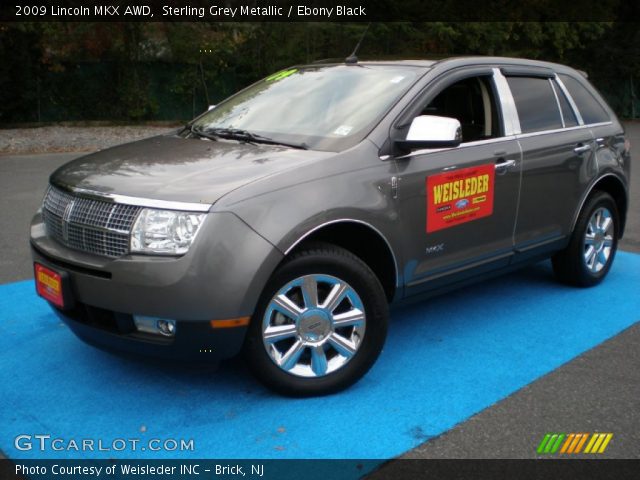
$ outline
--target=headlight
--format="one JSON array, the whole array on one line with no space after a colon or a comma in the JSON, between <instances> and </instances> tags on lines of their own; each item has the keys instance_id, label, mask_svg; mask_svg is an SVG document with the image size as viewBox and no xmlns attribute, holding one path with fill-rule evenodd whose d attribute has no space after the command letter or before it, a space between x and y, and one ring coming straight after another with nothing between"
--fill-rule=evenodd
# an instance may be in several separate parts
<instances>
[{"instance_id":1,"label":"headlight","mask_svg":"<svg viewBox=\"0 0 640 480\"><path fill-rule=\"evenodd\" d=\"M176 255L186 253L191 245L206 215L205 213L199 213L151 209L145 208L140 213L132 229L130 242L131 252L161 254Z\"/></svg>"}]
</instances>

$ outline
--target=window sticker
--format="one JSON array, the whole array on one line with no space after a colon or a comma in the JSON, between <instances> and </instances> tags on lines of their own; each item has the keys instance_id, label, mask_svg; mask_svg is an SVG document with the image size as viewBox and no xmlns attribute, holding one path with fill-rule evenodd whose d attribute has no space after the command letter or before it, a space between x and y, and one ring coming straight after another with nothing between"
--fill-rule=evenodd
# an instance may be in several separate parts
<instances>
[{"instance_id":1,"label":"window sticker","mask_svg":"<svg viewBox=\"0 0 640 480\"><path fill-rule=\"evenodd\" d=\"M349 134L353 128L352 126L346 125L342 125L332 132L336 135L345 136Z\"/></svg>"},{"instance_id":2,"label":"window sticker","mask_svg":"<svg viewBox=\"0 0 640 480\"><path fill-rule=\"evenodd\" d=\"M426 229L427 233L433 232L492 215L493 211L494 187L495 168L493 164L487 164L434 175L426 177Z\"/></svg>"},{"instance_id":3,"label":"window sticker","mask_svg":"<svg viewBox=\"0 0 640 480\"><path fill-rule=\"evenodd\" d=\"M294 69L290 69L281 71L274 74L273 74L265 79L265 81L269 82L282 80L283 79L297 72L298 71L295 67Z\"/></svg>"}]
</instances>

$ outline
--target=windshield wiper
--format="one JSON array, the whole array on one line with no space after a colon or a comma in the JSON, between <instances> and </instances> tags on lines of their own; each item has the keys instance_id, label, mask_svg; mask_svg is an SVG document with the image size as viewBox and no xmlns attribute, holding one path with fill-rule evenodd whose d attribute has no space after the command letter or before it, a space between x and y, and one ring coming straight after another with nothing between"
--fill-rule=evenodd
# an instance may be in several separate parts
<instances>
[{"instance_id":1,"label":"windshield wiper","mask_svg":"<svg viewBox=\"0 0 640 480\"><path fill-rule=\"evenodd\" d=\"M280 145L294 148L307 150L309 147L303 143L299 143L285 142L277 140L241 129L231 128L209 128L204 131L205 132L221 138L227 138L241 140L252 143L260 143L265 144Z\"/></svg>"},{"instance_id":2,"label":"windshield wiper","mask_svg":"<svg viewBox=\"0 0 640 480\"><path fill-rule=\"evenodd\" d=\"M201 138L205 138L213 141L217 141L218 140L216 136L204 131L201 129L191 124L192 125L187 125L185 128L192 134L196 136Z\"/></svg>"}]
</instances>

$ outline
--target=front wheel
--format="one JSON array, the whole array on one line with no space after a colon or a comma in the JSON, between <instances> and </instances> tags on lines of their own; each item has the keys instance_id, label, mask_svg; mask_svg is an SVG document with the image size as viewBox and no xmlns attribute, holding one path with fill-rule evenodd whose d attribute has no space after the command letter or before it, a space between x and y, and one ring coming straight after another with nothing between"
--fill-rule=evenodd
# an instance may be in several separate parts
<instances>
[{"instance_id":1,"label":"front wheel","mask_svg":"<svg viewBox=\"0 0 640 480\"><path fill-rule=\"evenodd\" d=\"M275 272L263 294L248 331L245 352L250 368L260 381L277 392L291 396L313 396L333 393L352 385L367 372L378 357L386 338L388 307L384 291L377 277L363 261L346 250L329 244L316 244L295 254Z\"/></svg>"},{"instance_id":2,"label":"front wheel","mask_svg":"<svg viewBox=\"0 0 640 480\"><path fill-rule=\"evenodd\" d=\"M568 247L554 256L552 262L555 274L562 281L573 285L586 287L596 285L602 281L610 269L616 253L620 226L618 210L612 197L604 192L596 192L588 199L580 213Z\"/></svg>"}]
</instances>

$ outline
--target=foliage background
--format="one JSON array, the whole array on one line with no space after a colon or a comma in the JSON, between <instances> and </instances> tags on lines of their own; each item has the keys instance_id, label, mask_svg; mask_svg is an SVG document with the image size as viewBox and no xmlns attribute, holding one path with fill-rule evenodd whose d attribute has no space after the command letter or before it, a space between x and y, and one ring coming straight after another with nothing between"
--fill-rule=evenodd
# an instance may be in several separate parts
<instances>
[{"instance_id":1,"label":"foliage background","mask_svg":"<svg viewBox=\"0 0 640 480\"><path fill-rule=\"evenodd\" d=\"M187 120L239 89L273 72L290 65L330 58L341 60L351 52L367 26L362 23L101 23L0 23L0 124L39 122L101 120L117 121ZM446 22L414 23L408 22L372 23L359 53L360 58L435 58L454 55L499 55L558 61L586 71L620 116L633 119L640 114L640 106L633 90L640 82L640 23L628 22L623 8L608 22Z\"/></svg>"}]
</instances>

